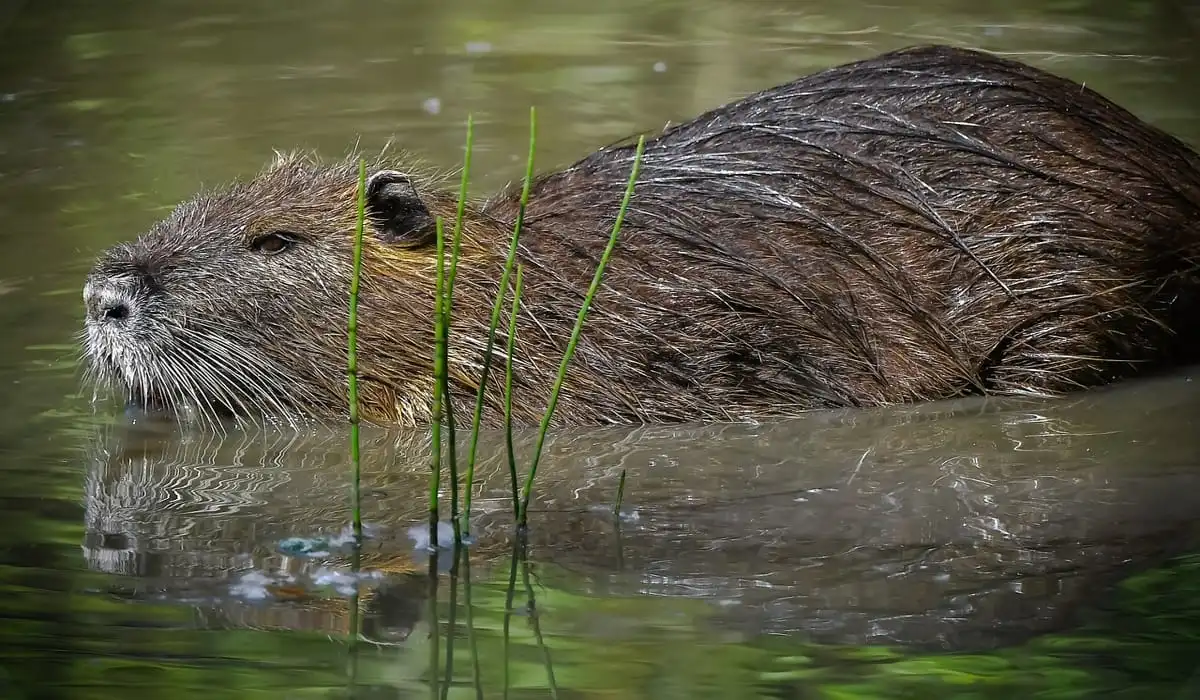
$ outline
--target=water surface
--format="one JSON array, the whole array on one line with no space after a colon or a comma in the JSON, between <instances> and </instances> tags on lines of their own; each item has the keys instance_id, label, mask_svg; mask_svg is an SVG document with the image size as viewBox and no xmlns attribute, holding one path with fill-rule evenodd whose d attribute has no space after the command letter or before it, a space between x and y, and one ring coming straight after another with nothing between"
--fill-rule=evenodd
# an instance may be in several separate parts
<instances>
[{"instance_id":1,"label":"water surface","mask_svg":"<svg viewBox=\"0 0 1200 700\"><path fill-rule=\"evenodd\" d=\"M425 565L408 531L425 520L426 437L402 432L367 431L364 513L374 532L363 555L365 642L350 650L345 553L307 558L284 552L289 538L337 535L348 521L346 435L339 431L249 430L222 436L126 422L76 381L82 275L98 250L135 235L196 188L253 173L278 149L313 149L330 156L390 143L441 169L457 167L466 114L476 117L475 191L489 191L521 175L529 105L539 107L541 167L565 164L594 148L820 68L909 44L939 41L1003 51L1084 82L1192 144L1200 143L1200 15L1187 2L1069 3L929 1L891 5L838 2L418 2L150 3L63 1L0 9L0 378L10 390L0 412L0 687L7 697L173 697L428 696L430 621ZM1187 698L1200 638L1197 507L1200 496L1197 373L1185 373L1054 402L969 401L893 410L830 412L772 425L646 427L565 432L552 436L539 480L527 567L518 567L508 660L501 639L511 573L508 490L499 435L485 435L470 572L482 680L488 697L500 697L505 676L517 697L732 697L1096 697L1109 692ZM437 591L442 632L457 611L453 695L473 696L461 587L454 607L445 576ZM629 477L620 526L610 513L620 471Z\"/></svg>"}]
</instances>

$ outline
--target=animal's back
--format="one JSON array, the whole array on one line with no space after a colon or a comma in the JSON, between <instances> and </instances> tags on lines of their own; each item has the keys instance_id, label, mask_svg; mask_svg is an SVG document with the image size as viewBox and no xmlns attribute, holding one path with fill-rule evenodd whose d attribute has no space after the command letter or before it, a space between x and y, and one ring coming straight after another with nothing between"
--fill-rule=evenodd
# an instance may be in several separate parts
<instances>
[{"instance_id":1,"label":"animal's back","mask_svg":"<svg viewBox=\"0 0 1200 700\"><path fill-rule=\"evenodd\" d=\"M610 398L579 409L615 419L736 418L825 406L874 404L938 398L976 392L1047 394L1104 382L1153 366L1196 359L1194 320L1200 291L1200 158L1183 144L1080 85L1020 64L973 52L936 47L902 51L818 73L717 109L648 140L636 194L579 353L578 383L601 375L619 387ZM567 298L577 304L608 232L632 163L633 147L607 148L535 183L524 233L532 314L557 314ZM511 221L515 199L511 189L484 209L492 217Z\"/></svg>"}]
</instances>

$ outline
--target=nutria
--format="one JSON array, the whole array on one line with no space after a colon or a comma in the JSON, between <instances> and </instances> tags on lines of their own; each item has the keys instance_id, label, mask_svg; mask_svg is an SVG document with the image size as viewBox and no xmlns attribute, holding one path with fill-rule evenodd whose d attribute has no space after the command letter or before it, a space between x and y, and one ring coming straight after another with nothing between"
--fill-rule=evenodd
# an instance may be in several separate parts
<instances>
[{"instance_id":1,"label":"nutria","mask_svg":"<svg viewBox=\"0 0 1200 700\"><path fill-rule=\"evenodd\" d=\"M1196 361L1200 255L1200 155L1084 86L1011 60L957 48L920 46L825 70L716 109L647 139L643 167L620 239L578 347L556 414L559 424L757 420L818 408L914 402L974 393L1049 396ZM106 252L85 285L88 354L94 374L124 386L135 400L199 414L332 419L346 415L345 343L358 158L326 165L308 156L284 156L249 181L196 196L137 240ZM435 216L453 220L455 197L381 156L369 165L359 351L364 419L415 426L430 419ZM526 282L516 341L516 421L539 419L574 319L617 212L636 148L626 142L606 148L533 182L520 255ZM517 182L485 202L468 206L451 341L450 372L458 415L468 413L480 374L486 329L520 195ZM486 423L500 421L501 371L490 375Z\"/></svg>"}]
</instances>

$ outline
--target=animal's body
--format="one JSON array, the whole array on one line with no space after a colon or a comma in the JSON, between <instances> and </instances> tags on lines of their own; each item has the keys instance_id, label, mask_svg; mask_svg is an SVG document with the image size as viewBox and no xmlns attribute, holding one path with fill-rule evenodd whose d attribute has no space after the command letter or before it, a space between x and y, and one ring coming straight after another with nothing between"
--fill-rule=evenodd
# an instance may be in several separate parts
<instances>
[{"instance_id":1,"label":"animal's body","mask_svg":"<svg viewBox=\"0 0 1200 700\"><path fill-rule=\"evenodd\" d=\"M581 338L556 414L560 423L761 420L818 408L911 402L972 394L1053 395L1198 360L1200 356L1200 155L1086 87L1020 63L972 51L925 46L818 72L716 109L650 138L624 228ZM246 415L269 413L332 419L346 414L345 342L358 161L327 164L296 156L279 160L251 181L197 196L138 240L107 252L88 279L88 351L99 376L116 380L145 402ZM431 419L435 216L454 221L454 196L411 178L394 163L371 164L360 322L363 416L376 422L420 425ZM540 417L572 324L616 215L635 152L629 144L605 148L534 181L521 240L525 290L517 331L515 419L529 423ZM480 374L486 330L518 204L520 182L469 207L456 292L449 367L459 416L469 413ZM499 422L503 373L498 361L489 384L487 422Z\"/></svg>"}]
</instances>

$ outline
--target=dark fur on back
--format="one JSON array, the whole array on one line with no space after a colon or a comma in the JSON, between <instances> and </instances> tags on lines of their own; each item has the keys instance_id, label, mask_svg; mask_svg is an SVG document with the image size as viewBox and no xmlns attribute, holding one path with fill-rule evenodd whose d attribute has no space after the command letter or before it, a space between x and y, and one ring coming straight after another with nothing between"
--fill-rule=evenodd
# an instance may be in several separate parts
<instances>
[{"instance_id":1,"label":"dark fur on back","mask_svg":"<svg viewBox=\"0 0 1200 700\"><path fill-rule=\"evenodd\" d=\"M1193 329L1200 285L1200 158L1185 146L1082 86L1014 62L956 49L933 47L902 51L825 71L721 107L648 141L635 197L578 358L596 378L619 386L571 407L587 417L622 419L740 418L822 407L916 401L978 392L1045 395L1097 384L1198 356ZM544 263L530 277L532 312L556 314L593 268L632 161L633 146L606 149L539 180L532 192L525 240L528 260ZM514 215L515 188L491 202L483 211L505 222Z\"/></svg>"},{"instance_id":2,"label":"dark fur on back","mask_svg":"<svg viewBox=\"0 0 1200 700\"><path fill-rule=\"evenodd\" d=\"M762 419L821 407L879 405L978 393L1052 395L1198 359L1196 316L1200 293L1200 158L1193 150L1078 84L1012 61L960 49L925 46L819 72L714 110L647 140L643 167L621 238L583 334L557 411L558 423ZM247 185L201 196L146 237L100 263L95 279L119 274L140 259L171 259L170 274L205 306L192 305L189 316L221 317L225 343L272 371L271 403L243 396L237 405L285 408L322 418L344 415L345 302L356 168L293 158L276 165ZM633 145L606 148L534 182L521 247L527 285L517 332L517 420L538 419L577 311L608 235L633 161ZM365 417L381 422L422 423L429 420L433 243L400 230L415 212L453 218L453 203L442 193L415 187L419 199L393 201L372 211L370 244L365 254L362 346ZM468 414L479 378L483 339L520 193L518 184L471 209L456 293L451 374L460 417ZM314 244L247 264L267 299L214 287L236 275L241 253L197 253L229 230L268 230L281 218ZM500 420L502 372L496 371L488 386L489 424ZM219 275L187 270L217 258L226 266ZM141 348L123 351L137 363L155 361ZM170 374L121 369L126 380ZM173 282L158 278L154 288L170 291Z\"/></svg>"}]
</instances>

